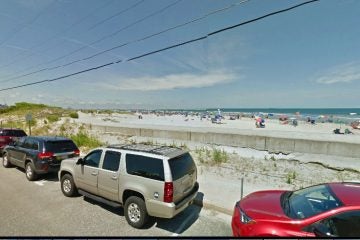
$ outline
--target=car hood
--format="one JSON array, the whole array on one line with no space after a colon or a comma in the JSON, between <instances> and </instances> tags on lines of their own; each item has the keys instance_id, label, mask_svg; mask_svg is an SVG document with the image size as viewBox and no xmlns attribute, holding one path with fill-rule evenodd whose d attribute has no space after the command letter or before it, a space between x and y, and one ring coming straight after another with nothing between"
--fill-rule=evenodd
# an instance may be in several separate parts
<instances>
[{"instance_id":1,"label":"car hood","mask_svg":"<svg viewBox=\"0 0 360 240\"><path fill-rule=\"evenodd\" d=\"M65 159L61 161L61 166L71 166L75 164L80 157L73 157L71 158Z\"/></svg>"},{"instance_id":2,"label":"car hood","mask_svg":"<svg viewBox=\"0 0 360 240\"><path fill-rule=\"evenodd\" d=\"M281 206L280 200L281 196L286 191L274 190L269 191L261 191L252 193L247 196L240 201L240 208L244 211L246 215L253 219L265 219L280 220L284 220L289 219L285 214Z\"/></svg>"}]
</instances>

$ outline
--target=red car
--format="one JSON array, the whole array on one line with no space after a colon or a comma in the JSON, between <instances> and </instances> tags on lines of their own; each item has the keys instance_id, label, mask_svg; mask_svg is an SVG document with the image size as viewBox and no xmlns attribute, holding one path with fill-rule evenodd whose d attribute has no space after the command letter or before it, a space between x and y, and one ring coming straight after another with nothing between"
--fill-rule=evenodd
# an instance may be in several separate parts
<instances>
[{"instance_id":1,"label":"red car","mask_svg":"<svg viewBox=\"0 0 360 240\"><path fill-rule=\"evenodd\" d=\"M232 227L233 235L242 237L249 236L263 237L267 236L292 237L360 237L360 183L350 182L343 182L341 183L330 183L317 185L295 191L283 191L279 190L265 191L261 191L252 193L236 203L232 219Z\"/></svg>"},{"instance_id":2,"label":"red car","mask_svg":"<svg viewBox=\"0 0 360 240\"><path fill-rule=\"evenodd\" d=\"M19 138L27 135L22 129L6 128L0 128L0 152L2 155L3 148L7 145Z\"/></svg>"}]
</instances>

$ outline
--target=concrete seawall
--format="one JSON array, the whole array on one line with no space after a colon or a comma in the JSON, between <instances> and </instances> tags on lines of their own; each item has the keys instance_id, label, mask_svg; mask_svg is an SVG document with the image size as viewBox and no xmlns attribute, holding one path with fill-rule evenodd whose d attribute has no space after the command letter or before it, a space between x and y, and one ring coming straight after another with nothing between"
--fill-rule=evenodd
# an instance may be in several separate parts
<instances>
[{"instance_id":1,"label":"concrete seawall","mask_svg":"<svg viewBox=\"0 0 360 240\"><path fill-rule=\"evenodd\" d=\"M276 153L290 153L294 152L320 154L333 155L347 157L360 158L360 143L356 142L337 140L329 140L325 141L310 137L312 136L298 138L294 137L290 138L265 135L255 134L251 134L251 132L246 132L242 133L238 132L233 133L217 132L207 132L200 129L175 129L155 128L123 127L93 125L92 129L102 132L117 133L122 135L148 137L153 138L163 138L199 142L203 143L252 148L258 150L264 150Z\"/></svg>"}]
</instances>

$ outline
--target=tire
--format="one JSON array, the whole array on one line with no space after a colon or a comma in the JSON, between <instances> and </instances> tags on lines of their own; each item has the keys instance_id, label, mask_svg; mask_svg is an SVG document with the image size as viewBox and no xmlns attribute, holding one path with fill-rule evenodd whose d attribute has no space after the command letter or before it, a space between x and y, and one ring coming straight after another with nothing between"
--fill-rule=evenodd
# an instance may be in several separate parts
<instances>
[{"instance_id":1,"label":"tire","mask_svg":"<svg viewBox=\"0 0 360 240\"><path fill-rule=\"evenodd\" d=\"M29 181L33 181L37 179L37 175L36 172L35 172L31 162L28 162L25 167L25 173L26 177Z\"/></svg>"},{"instance_id":2,"label":"tire","mask_svg":"<svg viewBox=\"0 0 360 240\"><path fill-rule=\"evenodd\" d=\"M12 166L13 165L9 162L8 155L5 151L3 154L3 166L6 168L8 168Z\"/></svg>"},{"instance_id":3,"label":"tire","mask_svg":"<svg viewBox=\"0 0 360 240\"><path fill-rule=\"evenodd\" d=\"M65 174L61 179L61 189L63 194L68 197L72 197L78 194L77 189L74 182L73 177L69 174Z\"/></svg>"},{"instance_id":4,"label":"tire","mask_svg":"<svg viewBox=\"0 0 360 240\"><path fill-rule=\"evenodd\" d=\"M146 222L147 222L149 217L147 212L146 207L144 200L136 196L131 196L126 200L124 208L124 214L127 221L129 225L135 228L139 229L143 227Z\"/></svg>"}]
</instances>

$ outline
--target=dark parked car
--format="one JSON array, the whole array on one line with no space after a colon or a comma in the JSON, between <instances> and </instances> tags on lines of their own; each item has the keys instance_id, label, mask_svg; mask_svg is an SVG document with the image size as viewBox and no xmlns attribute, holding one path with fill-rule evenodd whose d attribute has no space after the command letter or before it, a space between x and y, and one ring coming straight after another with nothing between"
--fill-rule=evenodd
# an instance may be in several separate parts
<instances>
[{"instance_id":1,"label":"dark parked car","mask_svg":"<svg viewBox=\"0 0 360 240\"><path fill-rule=\"evenodd\" d=\"M7 168L13 165L25 169L26 176L29 181L32 181L36 179L38 174L45 174L51 172L57 172L60 168L61 161L64 159L79 156L80 152L77 146L72 140L62 137L40 137L28 136L21 138L17 141L5 147L3 153L3 166Z\"/></svg>"},{"instance_id":2,"label":"dark parked car","mask_svg":"<svg viewBox=\"0 0 360 240\"><path fill-rule=\"evenodd\" d=\"M6 128L0 128L0 154L2 154L4 147L12 142L16 141L19 137L27 136L27 135L22 129Z\"/></svg>"},{"instance_id":3,"label":"dark parked car","mask_svg":"<svg viewBox=\"0 0 360 240\"><path fill-rule=\"evenodd\" d=\"M279 190L253 192L238 202L235 207L232 222L233 235L237 237L343 237L360 237L360 183L350 182L341 182L337 183L330 183L317 185L295 191L285 191Z\"/></svg>"}]
</instances>

